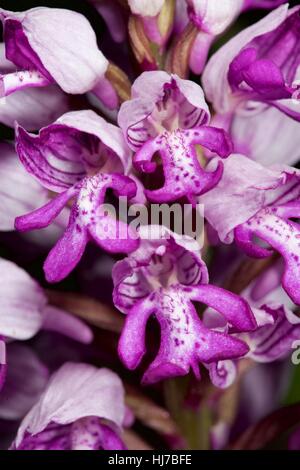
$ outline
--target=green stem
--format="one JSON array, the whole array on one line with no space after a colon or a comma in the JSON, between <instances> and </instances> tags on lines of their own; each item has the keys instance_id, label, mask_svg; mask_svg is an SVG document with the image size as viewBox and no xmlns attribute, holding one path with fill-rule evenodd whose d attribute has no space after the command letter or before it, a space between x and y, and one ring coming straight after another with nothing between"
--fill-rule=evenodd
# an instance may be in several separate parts
<instances>
[{"instance_id":1,"label":"green stem","mask_svg":"<svg viewBox=\"0 0 300 470\"><path fill-rule=\"evenodd\" d=\"M210 447L210 438L209 434L211 425L211 411L206 403L203 401L197 410L192 409L187 405L184 402L189 383L189 377L180 377L178 378L166 380L164 383L165 397L166 405L171 415L177 424L186 442L186 450L208 450Z\"/></svg>"}]
</instances>

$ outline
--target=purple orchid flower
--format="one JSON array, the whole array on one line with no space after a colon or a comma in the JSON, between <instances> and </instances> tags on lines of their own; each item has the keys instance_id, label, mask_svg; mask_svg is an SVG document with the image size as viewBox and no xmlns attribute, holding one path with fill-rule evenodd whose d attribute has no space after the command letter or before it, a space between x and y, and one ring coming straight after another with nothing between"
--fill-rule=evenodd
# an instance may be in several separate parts
<instances>
[{"instance_id":1,"label":"purple orchid flower","mask_svg":"<svg viewBox=\"0 0 300 470\"><path fill-rule=\"evenodd\" d=\"M194 251L196 241L186 237L182 239L161 226L143 226L139 232L141 239L140 247L126 259L117 263L113 269L114 291L114 303L122 312L127 314L126 321L119 343L119 355L126 366L130 369L136 368L145 353L145 332L147 321L153 313L156 317L161 327L161 342L158 354L143 376L143 382L148 384L169 377L187 374L191 366L198 379L200 377L198 361L206 364L213 361L242 356L248 351L247 344L227 334L206 328L201 321L192 302L200 302L214 307L239 331L255 330L256 323L248 304L238 296L220 288L208 284L208 273L198 251Z\"/></svg>"},{"instance_id":2,"label":"purple orchid flower","mask_svg":"<svg viewBox=\"0 0 300 470\"><path fill-rule=\"evenodd\" d=\"M0 259L0 266L2 275L0 289L0 359L0 384L4 382L6 367L7 367L5 353L7 340L19 340L23 341L32 338L42 329L59 332L76 340L83 343L91 343L93 336L91 330L82 321L66 312L50 305L44 292L37 282L30 277L24 270L8 260Z\"/></svg>"},{"instance_id":3,"label":"purple orchid flower","mask_svg":"<svg viewBox=\"0 0 300 470\"><path fill-rule=\"evenodd\" d=\"M208 100L212 102L217 114L213 121L214 125L219 126L227 130L233 139L236 151L244 153L258 161L263 162L268 158L268 163L295 163L299 157L299 139L296 127L300 117L298 106L298 69L300 61L297 45L299 41L299 7L289 10L287 5L282 5L257 23L244 30L233 38L216 52L209 61L203 73L203 85ZM282 140L277 138L279 129Z\"/></svg>"},{"instance_id":4,"label":"purple orchid flower","mask_svg":"<svg viewBox=\"0 0 300 470\"><path fill-rule=\"evenodd\" d=\"M106 191L110 188L119 196L127 196L130 200L136 193L136 183L121 172L129 170L129 152L123 140L121 131L115 126L108 123L91 110L66 113L53 124L42 129L38 136L28 133L19 126L16 130L16 147L20 158L27 171L45 187L60 194L44 206L26 215L17 218L15 224L17 230L26 231L46 227L57 217L69 200L73 200L68 227L62 237L51 250L44 265L46 277L49 282L56 282L67 276L78 263L90 238L96 241L101 247L110 252L129 252L135 249L138 243L137 237L124 222L118 221L106 211L101 212L100 207L104 202Z\"/></svg>"},{"instance_id":5,"label":"purple orchid flower","mask_svg":"<svg viewBox=\"0 0 300 470\"><path fill-rule=\"evenodd\" d=\"M250 349L246 356L247 357L258 363L269 363L286 357L291 354L294 341L300 340L300 318L295 315L291 310L274 302L271 302L258 308L251 307L257 323L258 327L255 331L247 333L238 333L234 336L247 343ZM222 388L227 388L233 383L237 375L237 361L226 360L216 362L208 365L210 377L215 386ZM208 310L204 315L203 321L206 327L218 327L219 331L226 330L226 326L224 321L218 313Z\"/></svg>"},{"instance_id":6,"label":"purple orchid flower","mask_svg":"<svg viewBox=\"0 0 300 470\"><path fill-rule=\"evenodd\" d=\"M9 421L17 421L23 419L32 406L38 401L47 384L49 377L49 372L46 366L40 360L33 350L23 344L15 342L6 345L8 361L7 374L4 386L0 394L0 418Z\"/></svg>"},{"instance_id":7,"label":"purple orchid flower","mask_svg":"<svg viewBox=\"0 0 300 470\"><path fill-rule=\"evenodd\" d=\"M65 363L59 370L52 375L46 388L39 400L28 413L21 424L14 442L11 448L17 450L98 450L102 449L113 450L126 449L119 435L125 418L124 390L119 377L113 372L107 369L98 369L94 366L82 363Z\"/></svg>"},{"instance_id":8,"label":"purple orchid flower","mask_svg":"<svg viewBox=\"0 0 300 470\"><path fill-rule=\"evenodd\" d=\"M290 220L292 218L298 218L300 205L299 197L300 193L299 179L300 175L299 170L288 166L274 169L268 169L242 155L232 155L225 163L223 177L218 186L206 195L201 196L200 200L205 206L205 216L218 233L221 240L227 244L234 240L249 256L263 258L271 255L274 249L281 254L285 264L282 280L282 284L287 293L296 304L300 303L299 289L300 231L299 224ZM251 240L256 237L269 245L272 249L256 244Z\"/></svg>"},{"instance_id":9,"label":"purple orchid flower","mask_svg":"<svg viewBox=\"0 0 300 470\"><path fill-rule=\"evenodd\" d=\"M7 96L16 91L30 87L44 87L56 82L66 93L75 94L82 94L92 90L100 98L107 107L112 108L117 107L117 99L116 94L109 82L104 75L108 66L108 61L98 48L95 34L88 20L82 15L74 11L54 8L38 7L22 12L12 12L0 8L0 15L3 25L6 58L16 66L18 70L0 76L0 96Z\"/></svg>"},{"instance_id":10,"label":"purple orchid flower","mask_svg":"<svg viewBox=\"0 0 300 470\"><path fill-rule=\"evenodd\" d=\"M222 162L218 160L218 168L213 172L208 172L201 167L195 149L195 145L199 144L223 157L227 157L231 152L232 148L230 140L224 131L208 126L210 115L201 87L190 81L181 79L177 76L155 71L156 72L144 72L134 83L132 89L132 99L122 104L118 117L118 121L128 144L136 153L133 160L135 167L142 172L151 173L156 169L156 163L151 162L156 151L161 153L165 182L163 187L155 191L146 190L145 195L152 202L169 202L185 196L193 203L196 196L208 191L216 185L222 176L223 166Z\"/></svg>"}]
</instances>

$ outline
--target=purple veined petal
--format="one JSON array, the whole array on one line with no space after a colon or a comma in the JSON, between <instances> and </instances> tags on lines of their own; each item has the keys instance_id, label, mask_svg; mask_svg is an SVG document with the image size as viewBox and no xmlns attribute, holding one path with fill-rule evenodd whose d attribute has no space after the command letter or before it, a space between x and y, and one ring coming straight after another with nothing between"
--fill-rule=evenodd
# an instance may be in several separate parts
<instances>
[{"instance_id":1,"label":"purple veined petal","mask_svg":"<svg viewBox=\"0 0 300 470\"><path fill-rule=\"evenodd\" d=\"M118 376L110 370L104 368L100 369L88 364L67 362L51 376L46 389L37 403L26 416L22 422L18 431L15 443L16 447L19 447L27 432L32 437L45 430L50 423L62 425L67 425L76 421L81 418L93 416L108 420L116 426L120 428L124 419L125 412L124 395L124 390L121 382Z\"/></svg>"},{"instance_id":2,"label":"purple veined petal","mask_svg":"<svg viewBox=\"0 0 300 470\"><path fill-rule=\"evenodd\" d=\"M232 96L230 85L228 81L227 76L230 64L243 48L255 38L263 35L276 29L287 17L288 3L278 8L253 25L247 28L230 40L213 55L209 61L204 71L202 80L206 96L213 104L216 111L222 114L226 113L236 106L236 103Z\"/></svg>"},{"instance_id":3,"label":"purple veined petal","mask_svg":"<svg viewBox=\"0 0 300 470\"><path fill-rule=\"evenodd\" d=\"M74 450L97 450L101 449L110 450L125 450L126 448L116 432L113 429L106 425L102 424L98 417L87 417L76 421L72 425L70 433L71 449Z\"/></svg>"},{"instance_id":4,"label":"purple veined petal","mask_svg":"<svg viewBox=\"0 0 300 470\"><path fill-rule=\"evenodd\" d=\"M47 305L44 309L44 319L42 327L44 330L57 332L64 335L69 337L84 344L88 344L92 342L93 338L93 333L91 329L82 321L78 318L67 312L50 305Z\"/></svg>"},{"instance_id":5,"label":"purple veined petal","mask_svg":"<svg viewBox=\"0 0 300 470\"><path fill-rule=\"evenodd\" d=\"M13 93L17 91L32 87L44 87L49 85L53 83L46 78L42 76L39 72L35 71L19 71L12 73L4 75L0 75L0 98L8 96Z\"/></svg>"},{"instance_id":6,"label":"purple veined petal","mask_svg":"<svg viewBox=\"0 0 300 470\"><path fill-rule=\"evenodd\" d=\"M128 1L131 11L135 14L144 17L150 16L151 17L157 16L161 10L164 4L165 0L154 0L150 2L146 0L130 0Z\"/></svg>"},{"instance_id":7,"label":"purple veined petal","mask_svg":"<svg viewBox=\"0 0 300 470\"><path fill-rule=\"evenodd\" d=\"M70 188L70 189L61 193L51 200L45 205L26 215L20 216L15 219L15 226L16 230L23 232L47 227L60 213L63 209L69 200L76 194L76 190L74 188Z\"/></svg>"},{"instance_id":8,"label":"purple veined petal","mask_svg":"<svg viewBox=\"0 0 300 470\"><path fill-rule=\"evenodd\" d=\"M69 107L67 95L62 92L58 86L48 86L41 89L37 88L29 88L12 94L6 97L5 102L0 105L0 122L10 127L14 128L16 121L23 127L30 131L40 128L42 126L48 125L68 110Z\"/></svg>"},{"instance_id":9,"label":"purple veined petal","mask_svg":"<svg viewBox=\"0 0 300 470\"><path fill-rule=\"evenodd\" d=\"M44 264L44 270L47 281L52 283L61 281L63 279L74 269L79 262L84 252L88 239L87 229L78 222L78 210L75 202L72 207L68 226L62 236L50 251Z\"/></svg>"},{"instance_id":10,"label":"purple veined petal","mask_svg":"<svg viewBox=\"0 0 300 470\"><path fill-rule=\"evenodd\" d=\"M6 345L1 336L0 339L0 390L1 392L5 381L7 369L6 356Z\"/></svg>"},{"instance_id":11,"label":"purple veined petal","mask_svg":"<svg viewBox=\"0 0 300 470\"><path fill-rule=\"evenodd\" d=\"M47 201L47 191L38 183L31 178L23 168L19 161L12 145L2 142L0 145L0 176L1 180L0 201L0 230L5 231L9 231L14 230L14 223L15 217L29 210L35 209L38 202L42 203Z\"/></svg>"},{"instance_id":12,"label":"purple veined petal","mask_svg":"<svg viewBox=\"0 0 300 470\"><path fill-rule=\"evenodd\" d=\"M37 69L47 76L52 77L65 92L73 94L82 94L92 89L96 84L99 78L104 75L107 68L108 62L98 48L95 34L88 20L82 15L74 11L54 8L38 7L22 13L9 12L2 10L7 57L18 66L31 66L34 59L34 65L43 65ZM49 44L53 46L49 52Z\"/></svg>"},{"instance_id":13,"label":"purple veined petal","mask_svg":"<svg viewBox=\"0 0 300 470\"><path fill-rule=\"evenodd\" d=\"M259 327L255 332L251 333L249 337L250 351L249 356L257 362L271 362L284 357L291 353L295 340L300 340L300 319L291 311L282 306L276 309L265 305L261 310L271 317L273 321L266 322Z\"/></svg>"},{"instance_id":14,"label":"purple veined petal","mask_svg":"<svg viewBox=\"0 0 300 470\"><path fill-rule=\"evenodd\" d=\"M250 233L254 234L269 244L274 249L278 251L282 256L285 262L285 267L282 282L283 287L291 298L296 304L300 304L300 298L298 294L300 281L299 276L300 250L300 229L299 225L283 218L279 208L277 214L277 208L275 207L270 209L268 208L262 210L247 222L246 228ZM290 216L291 207L288 207L288 211L283 215ZM286 210L282 209L283 213ZM297 210L295 215L297 217Z\"/></svg>"},{"instance_id":15,"label":"purple veined petal","mask_svg":"<svg viewBox=\"0 0 300 470\"><path fill-rule=\"evenodd\" d=\"M53 191L60 192L81 180L88 173L94 173L98 170L128 172L130 162L130 152L125 143L120 129L113 125L108 123L94 112L89 110L84 110L66 113L54 123L40 130L39 135L29 134L19 126L16 130L16 148L20 158L27 171L40 181L44 186Z\"/></svg>"},{"instance_id":16,"label":"purple veined petal","mask_svg":"<svg viewBox=\"0 0 300 470\"><path fill-rule=\"evenodd\" d=\"M223 361L217 361L219 362L209 364L207 367L209 371L210 378L213 384L217 387L223 389L227 388L232 385L236 378L237 374L237 368L235 362L231 360L225 360Z\"/></svg>"},{"instance_id":17,"label":"purple veined petal","mask_svg":"<svg viewBox=\"0 0 300 470\"><path fill-rule=\"evenodd\" d=\"M199 367L199 361L206 363L214 362L218 360L243 356L250 350L244 342L227 334L213 331L205 327L200 320L194 307L187 297L185 291L173 285L172 287L164 291L158 293L153 303L156 308L155 316L156 316L161 328L161 342L158 354L145 373L143 377L143 383L149 384L168 377L186 375L191 367L197 378L200 378Z\"/></svg>"},{"instance_id":18,"label":"purple veined petal","mask_svg":"<svg viewBox=\"0 0 300 470\"><path fill-rule=\"evenodd\" d=\"M16 128L16 150L22 163L26 170L40 182L46 188L56 192L60 192L64 191L74 184L82 179L85 175L85 171L83 163L79 161L72 161L72 155L76 149L71 147L65 159L61 158L53 159L53 154L47 145L40 141L40 137L34 134L30 134L18 125ZM64 138L64 127L58 126L57 132L52 136L58 148L58 153L62 146L66 147L66 141ZM76 151L80 154L79 146L78 145ZM71 140L70 144L74 143Z\"/></svg>"},{"instance_id":19,"label":"purple veined petal","mask_svg":"<svg viewBox=\"0 0 300 470\"><path fill-rule=\"evenodd\" d=\"M145 340L145 333L147 322L151 315L155 310L155 303L148 297L136 303L128 313L125 322L119 341L118 350L119 355L122 361L127 368L132 370L136 368L139 364L146 351Z\"/></svg>"},{"instance_id":20,"label":"purple veined petal","mask_svg":"<svg viewBox=\"0 0 300 470\"><path fill-rule=\"evenodd\" d=\"M112 275L114 283L113 300L116 307L124 313L128 313L135 303L146 297L151 291L151 287L146 278L140 271L135 270L137 263L127 258L118 262L114 265Z\"/></svg>"},{"instance_id":21,"label":"purple veined petal","mask_svg":"<svg viewBox=\"0 0 300 470\"><path fill-rule=\"evenodd\" d=\"M166 131L170 132L177 128L182 129L187 129L202 125L208 124L210 117L209 109L205 101L205 98L201 87L192 81L180 79L177 75L170 75L166 72L162 71L145 72L136 79L132 87L132 99L127 101L122 104L118 115L118 122L122 130L129 147L136 151L151 138L155 137Z\"/></svg>"},{"instance_id":22,"label":"purple veined petal","mask_svg":"<svg viewBox=\"0 0 300 470\"><path fill-rule=\"evenodd\" d=\"M56 121L58 124L62 124L70 128L92 136L98 139L104 144L104 149L100 148L100 150L107 149L109 152L105 157L104 162L106 166L111 162L111 171L128 173L131 163L131 154L124 140L121 130L115 125L111 124L91 110L81 110L67 113L62 116Z\"/></svg>"},{"instance_id":23,"label":"purple veined petal","mask_svg":"<svg viewBox=\"0 0 300 470\"><path fill-rule=\"evenodd\" d=\"M211 285L200 285L186 288L187 294L192 300L202 302L221 313L227 320L230 324L240 331L249 331L254 330L257 326L255 318L248 304L244 299L237 295L222 288Z\"/></svg>"},{"instance_id":24,"label":"purple veined petal","mask_svg":"<svg viewBox=\"0 0 300 470\"><path fill-rule=\"evenodd\" d=\"M0 395L0 415L1 419L16 421L21 420L35 403L36 403L46 386L49 376L48 370L31 349L23 344L15 342L7 345L8 361L7 377L3 388Z\"/></svg>"},{"instance_id":25,"label":"purple veined petal","mask_svg":"<svg viewBox=\"0 0 300 470\"><path fill-rule=\"evenodd\" d=\"M140 240L139 248L128 257L121 261L116 263L112 273L114 285L113 299L116 306L124 313L128 313L135 304L149 295L153 290L157 289L157 284L165 285L176 281L182 285L195 285L208 282L208 272L205 264L201 258L198 245L196 250L195 244L195 240L189 237L182 237L161 226L152 225L140 227L138 233Z\"/></svg>"},{"instance_id":26,"label":"purple veined petal","mask_svg":"<svg viewBox=\"0 0 300 470\"><path fill-rule=\"evenodd\" d=\"M46 296L38 284L22 269L15 264L7 260L0 259L1 278L0 293L1 304L0 313L0 331L1 335L12 339L25 340L31 338L38 332L42 325L43 319L43 309L46 303Z\"/></svg>"}]
</instances>

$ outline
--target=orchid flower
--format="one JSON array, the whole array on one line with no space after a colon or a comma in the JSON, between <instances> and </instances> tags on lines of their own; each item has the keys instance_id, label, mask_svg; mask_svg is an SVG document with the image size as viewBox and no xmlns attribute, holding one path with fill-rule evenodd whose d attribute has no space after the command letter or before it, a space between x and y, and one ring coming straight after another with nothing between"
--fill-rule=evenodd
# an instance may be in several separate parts
<instances>
[{"instance_id":1,"label":"orchid flower","mask_svg":"<svg viewBox=\"0 0 300 470\"><path fill-rule=\"evenodd\" d=\"M17 127L16 136L16 146L20 159L27 171L45 187L60 194L44 206L28 214L17 218L15 224L17 230L26 231L46 227L57 217L69 200L73 200L68 227L62 237L51 250L44 265L46 277L49 282L56 282L67 276L78 263L90 238L96 241L101 247L110 252L129 252L136 248L138 242L136 237L123 221L118 221L106 211L101 212L100 207L104 202L106 191L110 188L119 196L134 197L136 192L136 183L121 172L128 170L129 154L122 137L121 131L115 126L108 123L91 110L66 113L54 123L42 129L38 136L28 133L22 127Z\"/></svg>"},{"instance_id":2,"label":"orchid flower","mask_svg":"<svg viewBox=\"0 0 300 470\"><path fill-rule=\"evenodd\" d=\"M146 190L145 195L151 202L168 202L186 196L191 202L195 202L195 196L208 191L216 185L222 176L223 166L222 162L218 160L218 168L213 172L209 172L202 168L197 157L195 146L199 144L223 157L227 157L231 152L231 141L223 130L208 126L210 115L201 87L190 81L181 79L177 76L162 72L144 72L134 83L132 89L132 99L122 104L118 117L118 121L129 147L136 152L133 158L133 163L138 170L147 173L151 173L155 170L157 165L152 160L156 152L160 151L165 179L164 186L157 190Z\"/></svg>"},{"instance_id":3,"label":"orchid flower","mask_svg":"<svg viewBox=\"0 0 300 470\"><path fill-rule=\"evenodd\" d=\"M237 331L246 331L255 329L256 323L248 304L240 297L219 287L209 285L207 269L195 247L196 242L188 237L181 238L161 226L141 226L139 233L141 240L140 247L126 259L117 263L113 269L114 291L114 303L123 313L127 314L126 321L119 343L119 354L125 366L132 370L137 367L145 353L145 332L147 321L153 313L156 317L161 327L161 342L158 354L144 375L143 382L149 384L170 377L188 374L190 366L197 377L200 378L198 362L206 364L218 360L244 356L249 349L245 343L225 333L221 333L205 327L198 315L193 303L200 302L215 308L222 314L228 323L234 326Z\"/></svg>"},{"instance_id":4,"label":"orchid flower","mask_svg":"<svg viewBox=\"0 0 300 470\"><path fill-rule=\"evenodd\" d=\"M23 419L32 406L38 401L47 384L49 377L49 372L47 367L43 364L34 351L29 346L16 342L6 344L8 362L7 373L4 386L0 394L0 418L9 421L17 421Z\"/></svg>"},{"instance_id":5,"label":"orchid flower","mask_svg":"<svg viewBox=\"0 0 300 470\"><path fill-rule=\"evenodd\" d=\"M61 368L52 375L45 390L37 402L23 419L11 448L18 450L91 450L110 449L117 450L126 449L119 435L125 416L124 392L122 384L118 376L113 372L105 368L99 369L91 365L80 363L69 363L64 364Z\"/></svg>"},{"instance_id":6,"label":"orchid flower","mask_svg":"<svg viewBox=\"0 0 300 470\"><path fill-rule=\"evenodd\" d=\"M56 331L83 343L89 343L92 339L92 332L83 322L64 311L48 304L47 298L43 290L36 281L31 278L24 270L8 260L0 259L1 276L0 297L1 301L0 316L0 382L3 385L6 369L6 340L28 340L38 333L42 329L52 331Z\"/></svg>"},{"instance_id":7,"label":"orchid flower","mask_svg":"<svg viewBox=\"0 0 300 470\"><path fill-rule=\"evenodd\" d=\"M258 327L255 331L244 334L237 334L237 337L247 342L250 349L246 357L258 363L269 363L277 360L286 358L292 350L294 341L300 340L300 318L293 313L295 305L288 296L281 286L281 278L284 267L281 258L254 280L241 294L242 296L250 305L257 322ZM237 361L225 361L209 366L211 378L215 385L222 388L226 388L232 384L237 376L238 365ZM218 326L221 330L226 328L226 324L219 314L211 309L207 309L204 313L203 318L204 323L207 327Z\"/></svg>"},{"instance_id":8,"label":"orchid flower","mask_svg":"<svg viewBox=\"0 0 300 470\"><path fill-rule=\"evenodd\" d=\"M112 108L117 107L116 94L105 75L109 63L98 48L95 34L88 20L82 15L74 11L54 8L38 7L22 12L12 12L0 8L0 18L3 24L6 58L19 69L0 76L0 96L7 96L18 90L23 90L30 87L44 87L54 83L58 84L65 93L76 94L81 94L94 90L95 94L102 100L107 107Z\"/></svg>"},{"instance_id":9,"label":"orchid flower","mask_svg":"<svg viewBox=\"0 0 300 470\"><path fill-rule=\"evenodd\" d=\"M282 280L282 285L290 297L296 304L300 303L299 289L300 283L299 275L300 245L300 229L299 224L289 219L299 217L300 174L298 169L286 166L279 168L268 169L242 155L235 154L225 161L223 177L218 186L206 195L201 196L200 200L205 206L205 215L207 219L217 232L222 242L229 243L235 240L239 247L252 257L263 258L271 255L274 249L282 256L285 265ZM254 236L266 243L268 247L263 246L252 241Z\"/></svg>"},{"instance_id":10,"label":"orchid flower","mask_svg":"<svg viewBox=\"0 0 300 470\"><path fill-rule=\"evenodd\" d=\"M299 7L289 10L287 5L282 5L257 23L247 28L234 37L218 50L209 61L203 73L203 86L207 97L212 103L217 114L213 121L214 125L221 127L229 132L234 142L236 152L241 152L258 161L269 164L276 163L295 163L299 157L299 139L297 129L297 123L300 119L297 96L298 92L298 72L300 61L300 57L297 46L299 39ZM279 129L282 139L277 139Z\"/></svg>"}]
</instances>

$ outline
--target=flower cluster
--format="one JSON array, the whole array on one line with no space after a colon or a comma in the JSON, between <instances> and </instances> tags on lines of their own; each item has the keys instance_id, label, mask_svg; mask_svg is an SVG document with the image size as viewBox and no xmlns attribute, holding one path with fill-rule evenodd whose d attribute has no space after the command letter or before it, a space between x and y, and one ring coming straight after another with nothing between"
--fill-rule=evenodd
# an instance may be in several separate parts
<instances>
[{"instance_id":1,"label":"flower cluster","mask_svg":"<svg viewBox=\"0 0 300 470\"><path fill-rule=\"evenodd\" d=\"M137 403L148 407L152 388L139 386L155 384L160 393L164 384L182 384L169 411L180 426L185 407L208 408L213 422L207 433L213 448L225 447L230 440L230 429L240 418L246 394L241 391L253 371L262 371L263 377L278 373L279 366L287 370L296 343L300 345L300 170L296 167L300 159L300 6L291 7L282 0L196 0L124 1L88 0L87 9L102 16L104 35L99 38L87 18L77 11L41 6L17 13L0 8L4 39L0 46L0 123L5 131L0 146L0 228L1 232L0 285L0 434L5 436L5 446L14 450L103 449L150 448L134 430L128 430L136 418L159 432ZM202 232L199 237L177 231L175 208L198 221L200 206L203 210ZM227 43L222 34L235 24L242 11L252 19L251 9L258 9L261 19L233 35ZM190 445L169 416L171 424L163 437L170 447ZM168 222L149 219L145 225L132 218L142 207L150 215L155 204L168 216ZM238 390L231 423L220 410L229 386ZM129 370L144 370L133 391L112 369L117 369L126 382ZM290 436L290 448L299 448L299 430ZM262 394L267 393L263 378L253 378ZM274 409L283 396L270 398ZM128 214L115 209L125 203ZM185 383L174 378L187 375ZM253 416L262 417L255 407Z\"/></svg>"}]
</instances>

